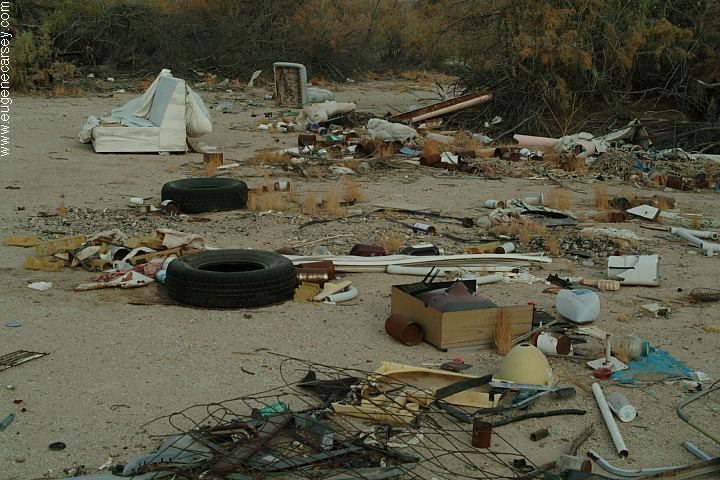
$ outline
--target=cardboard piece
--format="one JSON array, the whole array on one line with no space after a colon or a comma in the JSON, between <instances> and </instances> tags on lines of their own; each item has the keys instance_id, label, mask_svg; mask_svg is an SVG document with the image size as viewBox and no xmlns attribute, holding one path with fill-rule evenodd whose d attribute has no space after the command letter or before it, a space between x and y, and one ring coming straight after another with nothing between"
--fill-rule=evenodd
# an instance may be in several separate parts
<instances>
[{"instance_id":1,"label":"cardboard piece","mask_svg":"<svg viewBox=\"0 0 720 480\"><path fill-rule=\"evenodd\" d=\"M421 325L425 334L424 340L441 349L468 346L488 346L492 344L495 325L503 317L509 321L513 337L529 332L532 326L533 310L532 305L522 305L449 312L443 312L427 306L415 296L426 291L451 286L453 282L437 282L430 284L419 283L393 286L391 297L391 314L401 314ZM475 282L471 280L464 282L471 291L475 291Z\"/></svg>"},{"instance_id":2,"label":"cardboard piece","mask_svg":"<svg viewBox=\"0 0 720 480\"><path fill-rule=\"evenodd\" d=\"M67 237L55 240L52 240L36 244L36 254L39 256L45 256L52 255L59 252L67 252L78 248L85 242L85 235L77 235L75 236Z\"/></svg>"},{"instance_id":3,"label":"cardboard piece","mask_svg":"<svg viewBox=\"0 0 720 480\"><path fill-rule=\"evenodd\" d=\"M9 235L5 236L4 241L5 246L10 246L31 247L36 246L37 242L37 235L33 234L32 236L17 236Z\"/></svg>"}]
</instances>

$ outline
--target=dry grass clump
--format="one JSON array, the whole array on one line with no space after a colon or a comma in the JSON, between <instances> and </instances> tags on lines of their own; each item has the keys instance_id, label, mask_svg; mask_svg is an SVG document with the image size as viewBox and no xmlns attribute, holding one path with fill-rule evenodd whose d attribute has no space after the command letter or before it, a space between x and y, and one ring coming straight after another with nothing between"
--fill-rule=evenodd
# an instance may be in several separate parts
<instances>
[{"instance_id":1,"label":"dry grass clump","mask_svg":"<svg viewBox=\"0 0 720 480\"><path fill-rule=\"evenodd\" d=\"M543 195L543 204L548 207L554 209L565 210L569 209L571 205L570 194L568 189L559 187L561 188L555 188Z\"/></svg>"},{"instance_id":2,"label":"dry grass clump","mask_svg":"<svg viewBox=\"0 0 720 480\"><path fill-rule=\"evenodd\" d=\"M381 238L377 239L374 243L383 247L388 255L396 253L401 250L404 244L404 236L400 233L395 231L391 231Z\"/></svg>"},{"instance_id":3,"label":"dry grass clump","mask_svg":"<svg viewBox=\"0 0 720 480\"><path fill-rule=\"evenodd\" d=\"M610 205L611 196L607 192L604 186L596 186L594 194L594 204L596 208L601 209L609 209Z\"/></svg>"},{"instance_id":4,"label":"dry grass clump","mask_svg":"<svg viewBox=\"0 0 720 480\"><path fill-rule=\"evenodd\" d=\"M318 210L318 205L317 198L314 192L309 192L306 196L301 209L302 212L307 215L313 215L317 214Z\"/></svg>"},{"instance_id":5,"label":"dry grass clump","mask_svg":"<svg viewBox=\"0 0 720 480\"><path fill-rule=\"evenodd\" d=\"M247 209L253 211L284 211L288 209L288 204L278 192L272 191L264 191L260 189L256 190L253 190L249 192L247 204Z\"/></svg>"},{"instance_id":6,"label":"dry grass clump","mask_svg":"<svg viewBox=\"0 0 720 480\"><path fill-rule=\"evenodd\" d=\"M548 235L545 239L545 245L548 251L552 255L557 256L560 252L560 247L558 241L554 235Z\"/></svg>"},{"instance_id":7,"label":"dry grass clump","mask_svg":"<svg viewBox=\"0 0 720 480\"><path fill-rule=\"evenodd\" d=\"M51 95L55 97L66 96L77 96L81 95L82 91L79 87L72 87L66 86L62 83L56 82L52 84Z\"/></svg>"},{"instance_id":8,"label":"dry grass clump","mask_svg":"<svg viewBox=\"0 0 720 480\"><path fill-rule=\"evenodd\" d=\"M426 140L423 145L422 150L424 156L434 155L435 154L439 154L441 150L440 147L440 143L434 140Z\"/></svg>"},{"instance_id":9,"label":"dry grass clump","mask_svg":"<svg viewBox=\"0 0 720 480\"><path fill-rule=\"evenodd\" d=\"M507 354L512 349L512 334L510 322L505 315L502 315L496 324L493 333L493 342L498 352L503 355Z\"/></svg>"},{"instance_id":10,"label":"dry grass clump","mask_svg":"<svg viewBox=\"0 0 720 480\"><path fill-rule=\"evenodd\" d=\"M364 195L359 186L357 182L352 178L346 178L343 183L344 183L344 200L348 202L360 202L364 200Z\"/></svg>"},{"instance_id":11,"label":"dry grass clump","mask_svg":"<svg viewBox=\"0 0 720 480\"><path fill-rule=\"evenodd\" d=\"M291 157L281 151L273 149L265 149L263 150L259 150L254 157L249 160L249 163L254 164L271 164L276 165L289 164L291 160Z\"/></svg>"},{"instance_id":12,"label":"dry grass clump","mask_svg":"<svg viewBox=\"0 0 720 480\"><path fill-rule=\"evenodd\" d=\"M57 209L57 214L59 217L63 217L67 215L68 212L66 207L65 206L64 201L61 201L58 206Z\"/></svg>"},{"instance_id":13,"label":"dry grass clump","mask_svg":"<svg viewBox=\"0 0 720 480\"><path fill-rule=\"evenodd\" d=\"M377 148L373 154L373 158L390 158L394 156L395 152L392 143L384 143Z\"/></svg>"},{"instance_id":14,"label":"dry grass clump","mask_svg":"<svg viewBox=\"0 0 720 480\"><path fill-rule=\"evenodd\" d=\"M661 210L665 211L674 209L676 205L675 200L671 197L663 195L657 195L653 198L655 206Z\"/></svg>"},{"instance_id":15,"label":"dry grass clump","mask_svg":"<svg viewBox=\"0 0 720 480\"><path fill-rule=\"evenodd\" d=\"M471 136L469 132L465 131L461 131L454 135L454 145L458 148L464 150L472 150L479 154L479 152L487 148L480 142Z\"/></svg>"},{"instance_id":16,"label":"dry grass clump","mask_svg":"<svg viewBox=\"0 0 720 480\"><path fill-rule=\"evenodd\" d=\"M323 201L321 207L324 213L333 216L338 216L344 213L340 204L340 196L337 190L333 189L327 191L323 195Z\"/></svg>"}]
</instances>

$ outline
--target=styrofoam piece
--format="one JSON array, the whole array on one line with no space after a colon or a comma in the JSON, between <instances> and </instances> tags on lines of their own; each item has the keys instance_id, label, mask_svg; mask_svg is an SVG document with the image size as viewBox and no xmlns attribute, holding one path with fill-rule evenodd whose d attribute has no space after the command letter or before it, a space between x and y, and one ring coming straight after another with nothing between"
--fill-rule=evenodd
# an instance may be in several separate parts
<instances>
[{"instance_id":1,"label":"styrofoam piece","mask_svg":"<svg viewBox=\"0 0 720 480\"><path fill-rule=\"evenodd\" d=\"M660 213L660 209L652 206L646 205L642 205L625 210L630 214L653 221L658 217Z\"/></svg>"},{"instance_id":2,"label":"styrofoam piece","mask_svg":"<svg viewBox=\"0 0 720 480\"><path fill-rule=\"evenodd\" d=\"M624 285L658 286L660 282L659 262L660 258L659 255L643 255L639 256L612 256L608 257L608 267L607 274L609 279L614 280L618 280Z\"/></svg>"}]
</instances>

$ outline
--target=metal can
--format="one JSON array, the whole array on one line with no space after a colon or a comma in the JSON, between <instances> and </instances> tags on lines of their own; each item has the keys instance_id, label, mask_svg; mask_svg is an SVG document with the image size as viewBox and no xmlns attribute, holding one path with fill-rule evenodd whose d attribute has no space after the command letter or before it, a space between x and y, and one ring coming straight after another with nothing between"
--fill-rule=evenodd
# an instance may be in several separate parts
<instances>
[{"instance_id":1,"label":"metal can","mask_svg":"<svg viewBox=\"0 0 720 480\"><path fill-rule=\"evenodd\" d=\"M418 222L413 224L411 228L412 228L413 232L420 232L429 234L433 234L436 233L436 229L434 226Z\"/></svg>"}]
</instances>

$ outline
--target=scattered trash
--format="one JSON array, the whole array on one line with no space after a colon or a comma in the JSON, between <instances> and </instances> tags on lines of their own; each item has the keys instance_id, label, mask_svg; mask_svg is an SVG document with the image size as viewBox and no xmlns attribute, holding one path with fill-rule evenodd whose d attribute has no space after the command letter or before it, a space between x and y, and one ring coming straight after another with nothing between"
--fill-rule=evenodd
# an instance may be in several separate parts
<instances>
[{"instance_id":1,"label":"scattered trash","mask_svg":"<svg viewBox=\"0 0 720 480\"><path fill-rule=\"evenodd\" d=\"M28 284L28 287L34 290L43 291L49 290L53 286L52 282L46 282L42 281L44 282L35 282Z\"/></svg>"},{"instance_id":2,"label":"scattered trash","mask_svg":"<svg viewBox=\"0 0 720 480\"><path fill-rule=\"evenodd\" d=\"M65 449L66 448L66 444L62 442L54 442L49 445L48 448L53 451L61 451Z\"/></svg>"}]
</instances>

